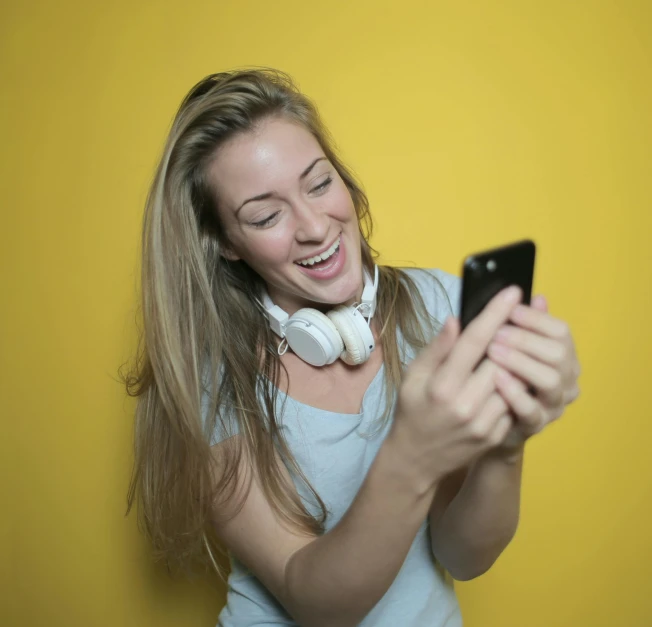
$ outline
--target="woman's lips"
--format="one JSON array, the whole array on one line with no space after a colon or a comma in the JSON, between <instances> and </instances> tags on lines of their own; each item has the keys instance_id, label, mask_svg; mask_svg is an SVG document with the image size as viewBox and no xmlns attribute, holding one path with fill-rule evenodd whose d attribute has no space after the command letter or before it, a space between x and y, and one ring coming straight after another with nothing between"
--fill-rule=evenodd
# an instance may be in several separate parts
<instances>
[{"instance_id":1,"label":"woman's lips","mask_svg":"<svg viewBox=\"0 0 652 627\"><path fill-rule=\"evenodd\" d=\"M337 276L343 268L346 261L346 251L343 238L340 238L340 244L338 250L330 257L326 261L310 266L304 266L296 264L302 272L312 278L323 280L331 279Z\"/></svg>"}]
</instances>

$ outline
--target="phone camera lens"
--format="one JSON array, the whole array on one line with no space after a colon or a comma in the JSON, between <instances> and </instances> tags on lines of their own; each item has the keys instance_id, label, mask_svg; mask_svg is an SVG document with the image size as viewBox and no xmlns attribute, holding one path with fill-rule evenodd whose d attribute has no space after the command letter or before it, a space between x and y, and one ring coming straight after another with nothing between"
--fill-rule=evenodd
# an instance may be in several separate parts
<instances>
[{"instance_id":1,"label":"phone camera lens","mask_svg":"<svg viewBox=\"0 0 652 627\"><path fill-rule=\"evenodd\" d=\"M495 271L497 267L497 264L495 260L491 259L487 262L486 266L488 271L491 272Z\"/></svg>"}]
</instances>

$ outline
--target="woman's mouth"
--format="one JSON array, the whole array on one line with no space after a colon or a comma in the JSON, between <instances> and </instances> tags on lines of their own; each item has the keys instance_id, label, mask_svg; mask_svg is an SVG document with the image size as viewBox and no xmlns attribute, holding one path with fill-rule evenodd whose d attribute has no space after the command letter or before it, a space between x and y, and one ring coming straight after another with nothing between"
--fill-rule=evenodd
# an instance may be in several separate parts
<instances>
[{"instance_id":1,"label":"woman's mouth","mask_svg":"<svg viewBox=\"0 0 652 627\"><path fill-rule=\"evenodd\" d=\"M295 262L301 269L304 273L313 278L328 279L335 277L343 267L346 259L344 247L340 235L334 243L325 251L319 255L311 257Z\"/></svg>"},{"instance_id":2,"label":"woman's mouth","mask_svg":"<svg viewBox=\"0 0 652 627\"><path fill-rule=\"evenodd\" d=\"M304 267L310 267L316 265L322 264L325 262L337 252L339 248L341 239L341 234L334 243L325 251L319 255L315 256L296 262L298 264Z\"/></svg>"}]
</instances>

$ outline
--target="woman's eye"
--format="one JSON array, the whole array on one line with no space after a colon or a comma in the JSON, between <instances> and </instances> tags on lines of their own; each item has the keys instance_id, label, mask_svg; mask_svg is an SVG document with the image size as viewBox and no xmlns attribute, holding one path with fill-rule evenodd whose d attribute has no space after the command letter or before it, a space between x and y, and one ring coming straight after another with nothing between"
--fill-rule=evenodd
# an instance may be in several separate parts
<instances>
[{"instance_id":1,"label":"woman's eye","mask_svg":"<svg viewBox=\"0 0 652 627\"><path fill-rule=\"evenodd\" d=\"M260 228L266 226L271 223L274 218L276 218L280 211L276 211L269 216L259 221L250 223L255 227Z\"/></svg>"},{"instance_id":2,"label":"woman's eye","mask_svg":"<svg viewBox=\"0 0 652 627\"><path fill-rule=\"evenodd\" d=\"M330 176L318 185L311 190L311 193L316 192L318 193L326 190L331 183L332 182L332 178Z\"/></svg>"}]
</instances>

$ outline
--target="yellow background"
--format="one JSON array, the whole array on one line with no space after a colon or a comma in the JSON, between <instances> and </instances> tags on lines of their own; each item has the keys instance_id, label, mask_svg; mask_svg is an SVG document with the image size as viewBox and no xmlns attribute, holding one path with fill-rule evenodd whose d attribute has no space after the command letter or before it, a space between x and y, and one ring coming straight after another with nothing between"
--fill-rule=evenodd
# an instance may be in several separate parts
<instances>
[{"instance_id":1,"label":"yellow background","mask_svg":"<svg viewBox=\"0 0 652 627\"><path fill-rule=\"evenodd\" d=\"M530 235L540 244L536 288L547 295L553 312L572 323L584 369L581 401L528 447L521 526L514 542L487 576L458 587L467 627L640 627L652 624L651 461L652 421L650 412L652 175L652 4L649 0L420 2L193 1L14 2L0 7L1 266L3 295L0 309L3 503L0 624L14 626L134 626L213 625L224 595L213 579L177 583L150 562L148 547L136 532L134 516L123 518L130 465L133 403L125 399L115 373L133 349L140 220L147 187L174 110L189 87L208 73L250 63L288 70L318 103L345 156L367 187L378 227L373 241L389 263L437 266L456 272L465 253Z\"/></svg>"}]
</instances>

